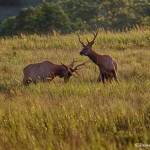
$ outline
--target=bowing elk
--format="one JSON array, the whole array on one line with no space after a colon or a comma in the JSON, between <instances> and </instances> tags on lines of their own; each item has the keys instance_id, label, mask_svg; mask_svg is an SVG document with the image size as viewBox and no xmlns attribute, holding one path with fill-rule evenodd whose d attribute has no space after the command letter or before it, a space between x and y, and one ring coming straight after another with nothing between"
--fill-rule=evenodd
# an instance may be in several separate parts
<instances>
[{"instance_id":1,"label":"bowing elk","mask_svg":"<svg viewBox=\"0 0 150 150\"><path fill-rule=\"evenodd\" d=\"M87 61L81 64L80 64L73 68L74 64L76 61L72 60L74 61L69 65L60 64L55 64L50 61L44 61L39 63L31 64L30 64L23 69L23 73L24 75L23 80L23 84L25 85L29 85L31 82L36 83L40 81L50 81L54 79L57 76L61 78L64 78L64 82L67 82L71 76L72 76L74 72L78 74L77 70L78 70L80 66L84 65Z\"/></svg>"}]
</instances>

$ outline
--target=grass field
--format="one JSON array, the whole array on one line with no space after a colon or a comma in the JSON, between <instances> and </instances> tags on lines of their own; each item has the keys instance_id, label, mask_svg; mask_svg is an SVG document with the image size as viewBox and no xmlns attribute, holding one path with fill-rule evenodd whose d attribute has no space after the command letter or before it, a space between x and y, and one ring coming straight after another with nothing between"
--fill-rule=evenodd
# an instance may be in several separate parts
<instances>
[{"instance_id":1,"label":"grass field","mask_svg":"<svg viewBox=\"0 0 150 150\"><path fill-rule=\"evenodd\" d=\"M127 150L136 149L135 144L137 143L150 144L150 29L136 29L126 32L108 32L100 31L93 47L99 54L108 54L115 58L118 63L118 76L120 83L104 84L96 82L99 73L97 68L92 62L88 62L84 68L80 71L81 77L76 78L72 76L68 83L64 83L62 79L58 78L49 83L39 83L25 88L22 84L22 76L23 78L22 68L31 63L40 62L44 60L49 60L59 64L63 62L65 64L69 64L73 58L80 63L89 59L86 57L81 57L79 54L81 47L76 34L64 35L65 36L54 34L53 36L49 35L42 36L34 35L27 36L23 35L19 37L7 38L0 38L0 149L17 150L51 150L55 149L70 150L80 149L84 150L123 149ZM85 43L87 38L92 38L92 33L85 33L80 35Z\"/></svg>"}]
</instances>

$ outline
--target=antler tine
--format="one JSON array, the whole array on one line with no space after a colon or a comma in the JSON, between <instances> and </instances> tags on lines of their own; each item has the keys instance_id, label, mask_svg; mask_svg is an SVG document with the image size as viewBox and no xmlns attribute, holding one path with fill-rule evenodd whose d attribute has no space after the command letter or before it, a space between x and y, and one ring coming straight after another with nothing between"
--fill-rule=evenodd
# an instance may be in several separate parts
<instances>
[{"instance_id":1,"label":"antler tine","mask_svg":"<svg viewBox=\"0 0 150 150\"><path fill-rule=\"evenodd\" d=\"M73 57L73 62L72 63L78 62L76 60L75 61Z\"/></svg>"},{"instance_id":2,"label":"antler tine","mask_svg":"<svg viewBox=\"0 0 150 150\"><path fill-rule=\"evenodd\" d=\"M81 43L84 48L85 46L83 42L82 42L78 33L77 34L78 38L80 43Z\"/></svg>"},{"instance_id":3,"label":"antler tine","mask_svg":"<svg viewBox=\"0 0 150 150\"><path fill-rule=\"evenodd\" d=\"M80 69L77 67L79 67L86 64L88 61L90 61L90 58L89 60L81 64L77 65L73 70L76 72L78 70Z\"/></svg>"},{"instance_id":4,"label":"antler tine","mask_svg":"<svg viewBox=\"0 0 150 150\"><path fill-rule=\"evenodd\" d=\"M94 41L96 38L98 34L98 30L97 28L96 33L94 32L92 32L94 36L93 40L90 42L94 42Z\"/></svg>"},{"instance_id":5,"label":"antler tine","mask_svg":"<svg viewBox=\"0 0 150 150\"><path fill-rule=\"evenodd\" d=\"M73 62L68 66L72 68L75 62L77 62L76 59L75 61L73 57Z\"/></svg>"},{"instance_id":6,"label":"antler tine","mask_svg":"<svg viewBox=\"0 0 150 150\"><path fill-rule=\"evenodd\" d=\"M88 43L90 43L88 39L86 39Z\"/></svg>"},{"instance_id":7,"label":"antler tine","mask_svg":"<svg viewBox=\"0 0 150 150\"><path fill-rule=\"evenodd\" d=\"M92 40L89 42L88 43L89 46L92 46L93 45L96 38L98 34L98 28L96 32L97 33L92 32L94 36L93 40Z\"/></svg>"}]
</instances>

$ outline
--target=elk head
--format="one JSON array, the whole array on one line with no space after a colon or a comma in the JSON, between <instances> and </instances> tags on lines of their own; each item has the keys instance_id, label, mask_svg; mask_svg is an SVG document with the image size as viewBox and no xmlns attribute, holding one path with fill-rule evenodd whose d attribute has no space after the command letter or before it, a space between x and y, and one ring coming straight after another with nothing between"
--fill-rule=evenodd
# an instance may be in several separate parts
<instances>
[{"instance_id":1,"label":"elk head","mask_svg":"<svg viewBox=\"0 0 150 150\"><path fill-rule=\"evenodd\" d=\"M76 71L82 68L78 68L81 66L86 64L84 63L87 63L89 60L81 64L80 64L73 68L75 62L78 62L73 60L73 62L69 65L68 66L63 64L62 65L65 70L63 73L64 81L65 82L67 82L72 75L76 76L73 74L74 72L79 75L81 75Z\"/></svg>"},{"instance_id":2,"label":"elk head","mask_svg":"<svg viewBox=\"0 0 150 150\"><path fill-rule=\"evenodd\" d=\"M80 53L80 55L83 55L88 56L89 55L91 50L92 50L92 45L93 45L96 38L98 34L98 30L97 29L96 33L92 32L94 36L94 37L92 41L88 41L88 38L87 41L88 42L86 46L81 40L79 34L77 34L79 39L79 41L83 47L83 48Z\"/></svg>"}]
</instances>

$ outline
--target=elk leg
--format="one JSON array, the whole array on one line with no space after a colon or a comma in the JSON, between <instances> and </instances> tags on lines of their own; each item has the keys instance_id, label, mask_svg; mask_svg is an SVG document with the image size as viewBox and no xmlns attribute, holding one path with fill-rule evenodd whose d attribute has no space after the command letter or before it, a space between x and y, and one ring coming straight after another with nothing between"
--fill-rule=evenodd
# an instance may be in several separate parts
<instances>
[{"instance_id":1,"label":"elk leg","mask_svg":"<svg viewBox=\"0 0 150 150\"><path fill-rule=\"evenodd\" d=\"M34 84L37 84L37 81L33 81Z\"/></svg>"},{"instance_id":2,"label":"elk leg","mask_svg":"<svg viewBox=\"0 0 150 150\"><path fill-rule=\"evenodd\" d=\"M111 83L112 83L112 81L113 77L109 74L108 75L108 82Z\"/></svg>"},{"instance_id":3,"label":"elk leg","mask_svg":"<svg viewBox=\"0 0 150 150\"><path fill-rule=\"evenodd\" d=\"M104 73L104 76L108 84L109 80L109 75L106 73Z\"/></svg>"},{"instance_id":4,"label":"elk leg","mask_svg":"<svg viewBox=\"0 0 150 150\"><path fill-rule=\"evenodd\" d=\"M38 79L34 78L36 79L32 79L32 81L35 85L36 83L37 85Z\"/></svg>"},{"instance_id":5,"label":"elk leg","mask_svg":"<svg viewBox=\"0 0 150 150\"><path fill-rule=\"evenodd\" d=\"M97 82L101 82L101 72L98 77Z\"/></svg>"},{"instance_id":6,"label":"elk leg","mask_svg":"<svg viewBox=\"0 0 150 150\"><path fill-rule=\"evenodd\" d=\"M105 77L103 73L101 73L102 80L103 84L105 83L104 78L105 80Z\"/></svg>"},{"instance_id":7,"label":"elk leg","mask_svg":"<svg viewBox=\"0 0 150 150\"><path fill-rule=\"evenodd\" d=\"M116 82L119 82L117 78L117 75L115 70L112 71L113 75L113 76Z\"/></svg>"},{"instance_id":8,"label":"elk leg","mask_svg":"<svg viewBox=\"0 0 150 150\"><path fill-rule=\"evenodd\" d=\"M112 77L109 77L109 82L112 83Z\"/></svg>"}]
</instances>

